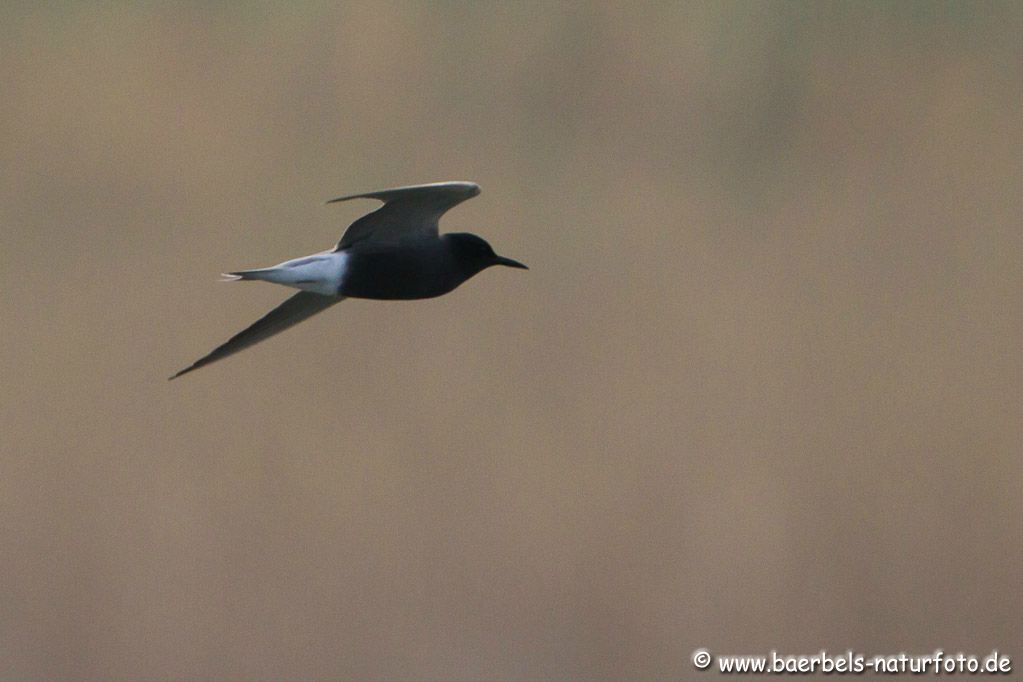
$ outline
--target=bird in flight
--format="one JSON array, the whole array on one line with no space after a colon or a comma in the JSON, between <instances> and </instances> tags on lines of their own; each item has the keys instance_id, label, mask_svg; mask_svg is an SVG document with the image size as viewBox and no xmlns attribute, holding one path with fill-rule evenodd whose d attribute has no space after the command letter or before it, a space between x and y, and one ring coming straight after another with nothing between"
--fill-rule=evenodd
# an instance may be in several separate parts
<instances>
[{"instance_id":1,"label":"bird in flight","mask_svg":"<svg viewBox=\"0 0 1023 682\"><path fill-rule=\"evenodd\" d=\"M333 249L287 261L271 267L225 273L226 280L260 280L289 286L301 290L267 314L211 352L169 378L175 378L238 352L274 335L349 297L385 300L406 300L430 298L446 294L484 269L496 265L528 269L523 263L497 255L484 239L469 233L439 234L438 223L441 216L452 207L479 194L479 186L470 182L445 182L389 189L340 197L326 202L332 203L361 198L378 199L383 206L353 222Z\"/></svg>"}]
</instances>

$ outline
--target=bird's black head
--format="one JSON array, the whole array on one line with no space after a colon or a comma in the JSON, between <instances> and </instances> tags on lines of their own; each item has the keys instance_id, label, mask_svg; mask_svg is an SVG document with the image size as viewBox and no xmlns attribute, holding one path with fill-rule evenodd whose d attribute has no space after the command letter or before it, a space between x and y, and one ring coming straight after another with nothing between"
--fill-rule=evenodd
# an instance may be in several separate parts
<instances>
[{"instance_id":1,"label":"bird's black head","mask_svg":"<svg viewBox=\"0 0 1023 682\"><path fill-rule=\"evenodd\" d=\"M475 235L467 233L451 233L444 235L460 267L470 276L488 267L495 265L502 265L522 269L528 269L527 266L514 260L497 255L489 244L483 239Z\"/></svg>"}]
</instances>

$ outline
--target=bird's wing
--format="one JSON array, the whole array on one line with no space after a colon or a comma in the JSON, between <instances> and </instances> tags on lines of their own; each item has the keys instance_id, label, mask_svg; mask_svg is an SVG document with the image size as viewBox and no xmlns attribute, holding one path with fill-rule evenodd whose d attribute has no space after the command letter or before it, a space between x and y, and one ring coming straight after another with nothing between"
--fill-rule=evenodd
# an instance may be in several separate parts
<instances>
[{"instance_id":1,"label":"bird's wing","mask_svg":"<svg viewBox=\"0 0 1023 682\"><path fill-rule=\"evenodd\" d=\"M170 380L238 352L278 333L343 300L344 296L329 296L306 291L302 291L289 298L280 305L217 348L188 367L174 374Z\"/></svg>"},{"instance_id":2,"label":"bird's wing","mask_svg":"<svg viewBox=\"0 0 1023 682\"><path fill-rule=\"evenodd\" d=\"M479 194L480 186L470 182L445 182L389 189L335 198L326 203L333 203L359 198L371 198L383 201L383 206L352 223L334 249L341 250L357 242L368 241L383 244L394 244L412 238L438 235L438 220L445 212L456 205Z\"/></svg>"}]
</instances>

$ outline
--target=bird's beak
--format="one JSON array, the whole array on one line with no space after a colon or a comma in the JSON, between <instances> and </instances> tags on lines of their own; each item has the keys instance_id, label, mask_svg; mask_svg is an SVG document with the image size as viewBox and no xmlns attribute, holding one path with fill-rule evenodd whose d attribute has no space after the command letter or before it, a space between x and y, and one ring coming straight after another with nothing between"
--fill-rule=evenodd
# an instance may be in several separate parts
<instances>
[{"instance_id":1,"label":"bird's beak","mask_svg":"<svg viewBox=\"0 0 1023 682\"><path fill-rule=\"evenodd\" d=\"M509 267L528 270L529 269L526 265L514 260L505 257L497 256L493 264L508 266Z\"/></svg>"}]
</instances>

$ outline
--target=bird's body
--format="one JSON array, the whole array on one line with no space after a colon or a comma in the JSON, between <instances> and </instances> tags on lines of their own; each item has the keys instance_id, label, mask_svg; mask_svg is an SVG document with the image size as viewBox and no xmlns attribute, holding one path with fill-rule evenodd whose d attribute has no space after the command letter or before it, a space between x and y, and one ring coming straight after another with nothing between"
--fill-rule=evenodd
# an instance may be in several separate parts
<instances>
[{"instance_id":1,"label":"bird's body","mask_svg":"<svg viewBox=\"0 0 1023 682\"><path fill-rule=\"evenodd\" d=\"M452 235L445 235L436 240L393 247L381 246L370 244L351 247L358 256L352 260L352 267L346 272L341 290L342 294L349 297L386 300L410 300L436 297L451 291L468 278L460 268L457 258L447 242Z\"/></svg>"},{"instance_id":2,"label":"bird's body","mask_svg":"<svg viewBox=\"0 0 1023 682\"><path fill-rule=\"evenodd\" d=\"M487 242L471 233L438 234L438 220L446 210L480 192L474 183L450 182L406 187L338 198L331 202L360 198L375 198L384 201L383 207L353 222L334 249L287 261L272 267L226 273L227 280L261 280L302 290L206 356L174 375L172 379L253 345L349 297L382 300L409 300L429 298L446 294L482 270L495 264L526 269L521 263L496 255Z\"/></svg>"}]
</instances>

